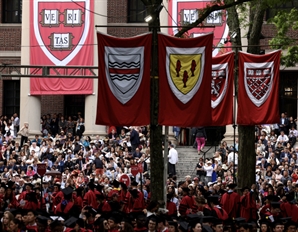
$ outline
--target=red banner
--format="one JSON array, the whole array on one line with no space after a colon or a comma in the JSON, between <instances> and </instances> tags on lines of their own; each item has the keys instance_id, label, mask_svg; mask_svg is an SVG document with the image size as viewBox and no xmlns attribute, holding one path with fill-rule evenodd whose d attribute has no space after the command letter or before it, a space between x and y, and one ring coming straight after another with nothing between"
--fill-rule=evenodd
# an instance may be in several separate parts
<instances>
[{"instance_id":1,"label":"red banner","mask_svg":"<svg viewBox=\"0 0 298 232\"><path fill-rule=\"evenodd\" d=\"M281 51L276 51L271 53L263 55L255 55L242 52L239 52L239 72L238 105L237 124L242 125L249 125L268 124L279 123L279 72Z\"/></svg>"},{"instance_id":2,"label":"red banner","mask_svg":"<svg viewBox=\"0 0 298 232\"><path fill-rule=\"evenodd\" d=\"M150 68L151 46L152 35L148 34L130 38L117 38L99 33L97 33L98 45L99 78L98 81L98 100L96 124L103 125L112 125L116 126L127 125L146 125L150 123Z\"/></svg>"},{"instance_id":3,"label":"red banner","mask_svg":"<svg viewBox=\"0 0 298 232\"><path fill-rule=\"evenodd\" d=\"M235 53L231 52L226 54L212 58L212 69L211 92L211 96L212 118L212 126L224 126L229 124L233 124L233 91L234 69L234 54Z\"/></svg>"},{"instance_id":4,"label":"red banner","mask_svg":"<svg viewBox=\"0 0 298 232\"><path fill-rule=\"evenodd\" d=\"M160 80L159 101L159 125L173 125L182 127L199 126L207 126L211 125L211 88L210 84L211 76L212 52L212 44L213 34L204 35L196 38L186 39L177 38L159 34L158 36L159 58L159 76Z\"/></svg>"},{"instance_id":5,"label":"red banner","mask_svg":"<svg viewBox=\"0 0 298 232\"><path fill-rule=\"evenodd\" d=\"M205 33L214 33L213 42L213 48L212 53L213 57L223 54L227 52L231 51L229 39L229 29L227 23L227 17L226 10L222 10L214 11L210 13L208 17L204 20L203 25L207 27L196 27L191 29L186 33L182 36L192 38L200 36ZM170 13L168 15L168 25L170 26L168 30L169 35L175 35L181 27L188 25L195 22L200 16L200 11L215 4L218 4L218 2L210 0L172 0L168 2L168 9Z\"/></svg>"},{"instance_id":6,"label":"red banner","mask_svg":"<svg viewBox=\"0 0 298 232\"><path fill-rule=\"evenodd\" d=\"M92 12L94 8L94 0L80 0L75 2L67 0L30 0L30 20L31 24L30 29L30 65L83 66L93 66L94 57L93 48L94 25ZM93 80L84 78L32 78L30 81L30 95L85 94L93 94ZM79 77L81 74L73 74Z\"/></svg>"}]
</instances>

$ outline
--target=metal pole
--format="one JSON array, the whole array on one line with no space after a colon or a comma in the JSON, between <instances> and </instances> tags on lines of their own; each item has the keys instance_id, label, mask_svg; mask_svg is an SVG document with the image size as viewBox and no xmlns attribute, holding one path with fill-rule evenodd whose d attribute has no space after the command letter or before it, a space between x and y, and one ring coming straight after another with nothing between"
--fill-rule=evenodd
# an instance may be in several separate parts
<instances>
[{"instance_id":1,"label":"metal pole","mask_svg":"<svg viewBox=\"0 0 298 232\"><path fill-rule=\"evenodd\" d=\"M41 176L41 187L40 200L40 208L42 211L42 206L43 192L43 176Z\"/></svg>"},{"instance_id":2,"label":"metal pole","mask_svg":"<svg viewBox=\"0 0 298 232\"><path fill-rule=\"evenodd\" d=\"M236 149L235 145L236 141L236 126L237 128L236 121L236 88L237 83L236 76L235 74L234 77L234 99L233 116L233 138L234 146L233 151L234 149L233 158L233 183L236 183L236 168L235 163L236 153ZM238 47L236 47L236 57L238 57ZM238 59L235 59L235 67L237 64ZM235 69L234 74L236 71Z\"/></svg>"},{"instance_id":3,"label":"metal pole","mask_svg":"<svg viewBox=\"0 0 298 232\"><path fill-rule=\"evenodd\" d=\"M164 197L165 207L166 209L167 195L167 184L168 168L168 140L169 126L165 126L165 133L164 150L164 176L163 174L164 180L163 179L164 183Z\"/></svg>"}]
</instances>

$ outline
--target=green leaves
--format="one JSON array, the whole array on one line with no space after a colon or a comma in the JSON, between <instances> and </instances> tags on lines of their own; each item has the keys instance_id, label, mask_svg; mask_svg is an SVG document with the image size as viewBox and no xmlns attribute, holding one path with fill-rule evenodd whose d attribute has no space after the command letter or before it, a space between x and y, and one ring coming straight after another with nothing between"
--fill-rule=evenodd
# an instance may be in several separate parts
<instances>
[{"instance_id":1,"label":"green leaves","mask_svg":"<svg viewBox=\"0 0 298 232\"><path fill-rule=\"evenodd\" d=\"M293 36L297 34L298 26L298 11L295 7L288 12L286 11L279 11L278 13L270 22L274 24L277 30L276 36L268 42L273 49L281 49L288 51L282 56L281 60L281 64L287 67L295 66L298 61L298 52L297 39Z\"/></svg>"}]
</instances>

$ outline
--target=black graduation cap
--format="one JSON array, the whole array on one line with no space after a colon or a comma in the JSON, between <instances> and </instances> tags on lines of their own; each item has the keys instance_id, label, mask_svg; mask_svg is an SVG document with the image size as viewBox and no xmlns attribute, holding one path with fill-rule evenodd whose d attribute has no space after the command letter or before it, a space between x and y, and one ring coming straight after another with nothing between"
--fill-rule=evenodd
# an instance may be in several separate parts
<instances>
[{"instance_id":1,"label":"black graduation cap","mask_svg":"<svg viewBox=\"0 0 298 232\"><path fill-rule=\"evenodd\" d=\"M219 193L222 195L227 192L223 189L219 189Z\"/></svg>"},{"instance_id":2,"label":"black graduation cap","mask_svg":"<svg viewBox=\"0 0 298 232\"><path fill-rule=\"evenodd\" d=\"M50 219L44 216L39 215L39 216L36 217L37 221L43 225L47 226L48 224L48 220L50 220Z\"/></svg>"},{"instance_id":3,"label":"black graduation cap","mask_svg":"<svg viewBox=\"0 0 298 232\"><path fill-rule=\"evenodd\" d=\"M0 187L4 188L5 190L7 188L6 184L2 182L1 183Z\"/></svg>"},{"instance_id":4,"label":"black graduation cap","mask_svg":"<svg viewBox=\"0 0 298 232\"><path fill-rule=\"evenodd\" d=\"M236 224L245 223L246 219L245 218L237 217L239 218L234 218L234 221Z\"/></svg>"},{"instance_id":5,"label":"black graduation cap","mask_svg":"<svg viewBox=\"0 0 298 232\"><path fill-rule=\"evenodd\" d=\"M273 202L277 202L281 199L277 196L275 195L269 195L265 198L268 200Z\"/></svg>"},{"instance_id":6,"label":"black graduation cap","mask_svg":"<svg viewBox=\"0 0 298 232\"><path fill-rule=\"evenodd\" d=\"M53 223L52 221L50 225L51 229L55 228L57 226L61 226L62 224L62 222L57 219L53 221Z\"/></svg>"},{"instance_id":7,"label":"black graduation cap","mask_svg":"<svg viewBox=\"0 0 298 232\"><path fill-rule=\"evenodd\" d=\"M129 190L129 191L133 197L133 198L137 198L139 194L138 190L136 189L131 189L133 190Z\"/></svg>"},{"instance_id":8,"label":"black graduation cap","mask_svg":"<svg viewBox=\"0 0 298 232\"><path fill-rule=\"evenodd\" d=\"M268 221L263 219L264 220L260 220L259 223L260 227L264 224L268 226L269 226L269 222Z\"/></svg>"},{"instance_id":9,"label":"black graduation cap","mask_svg":"<svg viewBox=\"0 0 298 232\"><path fill-rule=\"evenodd\" d=\"M217 219L213 221L213 224L214 226L223 224L223 221L219 219Z\"/></svg>"},{"instance_id":10,"label":"black graduation cap","mask_svg":"<svg viewBox=\"0 0 298 232\"><path fill-rule=\"evenodd\" d=\"M294 194L289 193L285 194L285 195L288 202L292 202L294 199Z\"/></svg>"},{"instance_id":11,"label":"black graduation cap","mask_svg":"<svg viewBox=\"0 0 298 232\"><path fill-rule=\"evenodd\" d=\"M34 187L33 189L36 191L37 190L41 191L41 187Z\"/></svg>"},{"instance_id":12,"label":"black graduation cap","mask_svg":"<svg viewBox=\"0 0 298 232\"><path fill-rule=\"evenodd\" d=\"M71 187L67 187L62 190L62 191L64 195L65 196L69 196L73 193L73 189Z\"/></svg>"},{"instance_id":13,"label":"black graduation cap","mask_svg":"<svg viewBox=\"0 0 298 232\"><path fill-rule=\"evenodd\" d=\"M154 223L155 221L157 225L158 221L158 217L155 215L153 214L148 217L147 218L147 222L150 220L154 221Z\"/></svg>"},{"instance_id":14,"label":"black graduation cap","mask_svg":"<svg viewBox=\"0 0 298 232\"><path fill-rule=\"evenodd\" d=\"M66 227L73 228L75 227L76 223L78 220L78 218L72 217L71 217L65 221L64 224Z\"/></svg>"},{"instance_id":15,"label":"black graduation cap","mask_svg":"<svg viewBox=\"0 0 298 232\"><path fill-rule=\"evenodd\" d=\"M113 180L112 185L116 188L118 188L120 184L115 178L114 181Z\"/></svg>"},{"instance_id":16,"label":"black graduation cap","mask_svg":"<svg viewBox=\"0 0 298 232\"><path fill-rule=\"evenodd\" d=\"M246 190L250 190L251 189L247 186L245 186L242 188L241 189L242 192Z\"/></svg>"},{"instance_id":17,"label":"black graduation cap","mask_svg":"<svg viewBox=\"0 0 298 232\"><path fill-rule=\"evenodd\" d=\"M234 183L230 183L232 184L228 184L227 186L229 189L233 189L238 185Z\"/></svg>"},{"instance_id":18,"label":"black graduation cap","mask_svg":"<svg viewBox=\"0 0 298 232\"><path fill-rule=\"evenodd\" d=\"M178 228L178 223L174 221L168 221L168 225L171 226L175 226L173 227Z\"/></svg>"},{"instance_id":19,"label":"black graduation cap","mask_svg":"<svg viewBox=\"0 0 298 232\"><path fill-rule=\"evenodd\" d=\"M27 186L31 187L32 190L33 188L34 187L32 183L28 182L30 183L26 183L25 186Z\"/></svg>"},{"instance_id":20,"label":"black graduation cap","mask_svg":"<svg viewBox=\"0 0 298 232\"><path fill-rule=\"evenodd\" d=\"M188 187L183 187L182 190L183 191L188 193L190 190Z\"/></svg>"},{"instance_id":21,"label":"black graduation cap","mask_svg":"<svg viewBox=\"0 0 298 232\"><path fill-rule=\"evenodd\" d=\"M179 223L178 221L178 228L183 232L188 232L188 223L184 221L180 221Z\"/></svg>"},{"instance_id":22,"label":"black graduation cap","mask_svg":"<svg viewBox=\"0 0 298 232\"><path fill-rule=\"evenodd\" d=\"M291 220L289 220L286 224L287 227L291 226L295 226L297 230L297 223Z\"/></svg>"},{"instance_id":23,"label":"black graduation cap","mask_svg":"<svg viewBox=\"0 0 298 232\"><path fill-rule=\"evenodd\" d=\"M38 179L40 177L37 173L33 175L33 179Z\"/></svg>"},{"instance_id":24,"label":"black graduation cap","mask_svg":"<svg viewBox=\"0 0 298 232\"><path fill-rule=\"evenodd\" d=\"M203 226L202 231L205 232L213 232L212 228L211 227L207 225L203 225L202 228Z\"/></svg>"},{"instance_id":25,"label":"black graduation cap","mask_svg":"<svg viewBox=\"0 0 298 232\"><path fill-rule=\"evenodd\" d=\"M271 202L270 204L272 208L277 209L275 208L280 208L280 204L282 203L279 202Z\"/></svg>"},{"instance_id":26,"label":"black graduation cap","mask_svg":"<svg viewBox=\"0 0 298 232\"><path fill-rule=\"evenodd\" d=\"M202 216L201 218L201 222L204 223L212 223L213 222L215 218L212 216Z\"/></svg>"},{"instance_id":27,"label":"black graduation cap","mask_svg":"<svg viewBox=\"0 0 298 232\"><path fill-rule=\"evenodd\" d=\"M83 228L84 226L84 220L81 218L79 218L76 223L80 226L79 227Z\"/></svg>"},{"instance_id":28,"label":"black graduation cap","mask_svg":"<svg viewBox=\"0 0 298 232\"><path fill-rule=\"evenodd\" d=\"M26 194L26 200L33 202L37 202L36 194L37 193L32 191Z\"/></svg>"},{"instance_id":29,"label":"black graduation cap","mask_svg":"<svg viewBox=\"0 0 298 232\"><path fill-rule=\"evenodd\" d=\"M26 209L26 213L28 214L29 212L33 213L34 216L37 216L38 215L36 210L32 209L34 208L28 208L30 209ZM28 195L28 194L27 193L27 195Z\"/></svg>"},{"instance_id":30,"label":"black graduation cap","mask_svg":"<svg viewBox=\"0 0 298 232\"><path fill-rule=\"evenodd\" d=\"M228 219L224 221L224 227L226 228L231 227L234 223L232 218L228 218Z\"/></svg>"},{"instance_id":31,"label":"black graduation cap","mask_svg":"<svg viewBox=\"0 0 298 232\"><path fill-rule=\"evenodd\" d=\"M201 223L201 218L199 217L195 217L197 218L190 219L189 221L189 225L192 229L193 228L195 227L197 223Z\"/></svg>"},{"instance_id":32,"label":"black graduation cap","mask_svg":"<svg viewBox=\"0 0 298 232\"><path fill-rule=\"evenodd\" d=\"M120 181L120 185L122 189L127 190L127 185L125 183L121 182Z\"/></svg>"},{"instance_id":33,"label":"black graduation cap","mask_svg":"<svg viewBox=\"0 0 298 232\"><path fill-rule=\"evenodd\" d=\"M18 209L12 208L7 211L10 211L15 217L18 211Z\"/></svg>"},{"instance_id":34,"label":"black graduation cap","mask_svg":"<svg viewBox=\"0 0 298 232\"><path fill-rule=\"evenodd\" d=\"M61 186L61 185L57 183L55 183L54 186L57 187L58 187L59 191Z\"/></svg>"},{"instance_id":35,"label":"black graduation cap","mask_svg":"<svg viewBox=\"0 0 298 232\"><path fill-rule=\"evenodd\" d=\"M97 210L91 207L91 208L88 209L88 212L94 216L97 214Z\"/></svg>"},{"instance_id":36,"label":"black graduation cap","mask_svg":"<svg viewBox=\"0 0 298 232\"><path fill-rule=\"evenodd\" d=\"M81 195L84 189L81 187L76 188L74 191L76 191L78 195Z\"/></svg>"},{"instance_id":37,"label":"black graduation cap","mask_svg":"<svg viewBox=\"0 0 298 232\"><path fill-rule=\"evenodd\" d=\"M286 224L290 222L292 218L293 217L283 217L285 218L280 218L280 221L284 223L282 224Z\"/></svg>"},{"instance_id":38,"label":"black graduation cap","mask_svg":"<svg viewBox=\"0 0 298 232\"><path fill-rule=\"evenodd\" d=\"M187 217L189 221L195 220L199 220L197 219L201 220L202 217L200 215L196 214L188 214Z\"/></svg>"},{"instance_id":39,"label":"black graduation cap","mask_svg":"<svg viewBox=\"0 0 298 232\"><path fill-rule=\"evenodd\" d=\"M216 205L220 204L219 203L219 196L217 195L210 195L209 197L208 195L207 201L210 202L214 203Z\"/></svg>"},{"instance_id":40,"label":"black graduation cap","mask_svg":"<svg viewBox=\"0 0 298 232\"><path fill-rule=\"evenodd\" d=\"M252 223L242 223L238 226L241 227L242 227L246 229L250 229L254 226L253 225Z\"/></svg>"},{"instance_id":41,"label":"black graduation cap","mask_svg":"<svg viewBox=\"0 0 298 232\"><path fill-rule=\"evenodd\" d=\"M100 193L104 187L103 185L99 184L97 186L96 184L96 188Z\"/></svg>"},{"instance_id":42,"label":"black graduation cap","mask_svg":"<svg viewBox=\"0 0 298 232\"><path fill-rule=\"evenodd\" d=\"M131 182L131 186L138 186L138 184L135 180Z\"/></svg>"},{"instance_id":43,"label":"black graduation cap","mask_svg":"<svg viewBox=\"0 0 298 232\"><path fill-rule=\"evenodd\" d=\"M7 182L7 188L13 189L13 187L15 184L15 182L10 180Z\"/></svg>"},{"instance_id":44,"label":"black graduation cap","mask_svg":"<svg viewBox=\"0 0 298 232\"><path fill-rule=\"evenodd\" d=\"M88 183L88 187L92 189L96 188L95 187L95 185L93 181L91 181Z\"/></svg>"},{"instance_id":45,"label":"black graduation cap","mask_svg":"<svg viewBox=\"0 0 298 232\"><path fill-rule=\"evenodd\" d=\"M169 192L171 193L167 193L167 199L170 200L173 198L174 194L173 192Z\"/></svg>"}]
</instances>

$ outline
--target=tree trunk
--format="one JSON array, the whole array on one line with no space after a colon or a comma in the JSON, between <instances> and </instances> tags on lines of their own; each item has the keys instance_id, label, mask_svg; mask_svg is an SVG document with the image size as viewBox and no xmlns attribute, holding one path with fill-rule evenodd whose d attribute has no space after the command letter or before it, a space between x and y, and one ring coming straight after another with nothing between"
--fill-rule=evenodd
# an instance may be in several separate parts
<instances>
[{"instance_id":1,"label":"tree trunk","mask_svg":"<svg viewBox=\"0 0 298 232\"><path fill-rule=\"evenodd\" d=\"M151 113L150 132L150 156L151 178L151 183L150 187L152 200L163 200L164 194L164 190L163 175L164 165L162 143L162 126L158 125L158 116L159 98L158 61L158 43L157 32L160 31L160 25L159 12L155 9L161 4L162 0L154 0L150 1L147 1L147 8L153 19L149 24L149 28L152 33L152 44L151 67L151 82L150 86L151 90L151 104L150 109Z\"/></svg>"},{"instance_id":2,"label":"tree trunk","mask_svg":"<svg viewBox=\"0 0 298 232\"><path fill-rule=\"evenodd\" d=\"M241 188L246 186L251 187L251 185L255 183L255 167L256 163L255 146L255 126L247 126L239 125L238 128L239 148L238 155L237 183L238 187ZM247 51L251 53L258 54L260 50L259 46L260 37L263 21L265 11L263 5L263 0L251 2L250 7L250 15L249 17L250 21L249 30L247 35L248 41L248 47ZM239 16L237 12L236 7L232 7L227 9L228 14L228 18L227 22L231 32L237 32L237 38L231 38L233 46L238 49L234 49L236 54L235 59L235 67L236 89L236 97L238 90L238 51L241 50L241 37L242 39L240 28ZM225 0L225 3L228 3L234 0Z\"/></svg>"},{"instance_id":3,"label":"tree trunk","mask_svg":"<svg viewBox=\"0 0 298 232\"><path fill-rule=\"evenodd\" d=\"M246 186L251 187L251 185L255 183L256 178L255 177L255 166L256 162L255 147L255 126L245 126L239 125L238 130L239 144L238 159L237 180L237 185L241 188Z\"/></svg>"}]
</instances>

